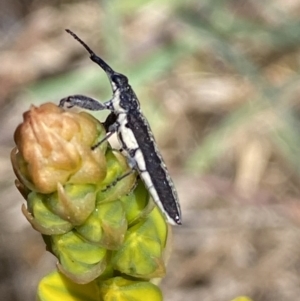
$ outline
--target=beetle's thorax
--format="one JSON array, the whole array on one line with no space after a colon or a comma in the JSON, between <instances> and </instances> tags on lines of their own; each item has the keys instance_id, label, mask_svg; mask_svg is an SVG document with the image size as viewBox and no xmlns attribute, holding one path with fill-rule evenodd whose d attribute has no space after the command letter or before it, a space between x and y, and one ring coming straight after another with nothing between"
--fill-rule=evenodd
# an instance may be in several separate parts
<instances>
[{"instance_id":1,"label":"beetle's thorax","mask_svg":"<svg viewBox=\"0 0 300 301\"><path fill-rule=\"evenodd\" d=\"M139 110L140 107L139 102L134 92L129 84L121 87L116 87L113 83L112 85L114 90L113 97L111 100L111 107L110 109L117 114L134 112L138 110Z\"/></svg>"},{"instance_id":2,"label":"beetle's thorax","mask_svg":"<svg viewBox=\"0 0 300 301\"><path fill-rule=\"evenodd\" d=\"M121 105L120 93L120 89L115 89L114 92L113 97L110 102L111 108L110 108L113 112L117 114L117 115L123 113L127 113L127 112L126 108Z\"/></svg>"}]
</instances>

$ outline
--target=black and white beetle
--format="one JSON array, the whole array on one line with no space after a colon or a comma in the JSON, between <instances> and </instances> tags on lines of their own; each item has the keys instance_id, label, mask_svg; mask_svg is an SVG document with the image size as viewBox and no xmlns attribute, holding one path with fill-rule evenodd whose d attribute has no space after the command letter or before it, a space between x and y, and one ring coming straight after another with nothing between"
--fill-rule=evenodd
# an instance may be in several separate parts
<instances>
[{"instance_id":1,"label":"black and white beetle","mask_svg":"<svg viewBox=\"0 0 300 301\"><path fill-rule=\"evenodd\" d=\"M104 103L100 103L96 100L82 95L74 95L62 99L59 105L70 107L76 106L90 110L102 110L107 109L111 111L104 124L108 133L105 138L92 148L94 148L110 137L113 133L117 133L118 139L133 171L136 169L154 201L163 213L170 224L181 224L181 212L177 194L172 180L169 175L167 168L159 151L148 122L141 111L139 102L133 90L129 84L126 76L116 72L99 57L75 34L71 30L65 30L74 37L79 42L83 45L90 55L90 59L100 66L106 73L110 81L113 91L113 95L112 99ZM130 172L120 177L119 180L130 174Z\"/></svg>"}]
</instances>

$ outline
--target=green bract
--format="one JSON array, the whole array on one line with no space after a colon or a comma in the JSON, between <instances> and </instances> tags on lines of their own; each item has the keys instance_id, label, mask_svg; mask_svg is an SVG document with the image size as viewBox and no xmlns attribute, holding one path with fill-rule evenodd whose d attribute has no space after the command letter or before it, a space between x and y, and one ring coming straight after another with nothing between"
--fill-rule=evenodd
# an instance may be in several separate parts
<instances>
[{"instance_id":1,"label":"green bract","mask_svg":"<svg viewBox=\"0 0 300 301\"><path fill-rule=\"evenodd\" d=\"M125 274L140 278L145 278L149 279L154 278L162 278L165 274L165 266L163 256L163 252L165 245L167 234L167 227L163 218L156 207L150 214L147 219L141 221L137 224L128 229L124 242L120 248L112 254L112 264L115 269Z\"/></svg>"}]
</instances>

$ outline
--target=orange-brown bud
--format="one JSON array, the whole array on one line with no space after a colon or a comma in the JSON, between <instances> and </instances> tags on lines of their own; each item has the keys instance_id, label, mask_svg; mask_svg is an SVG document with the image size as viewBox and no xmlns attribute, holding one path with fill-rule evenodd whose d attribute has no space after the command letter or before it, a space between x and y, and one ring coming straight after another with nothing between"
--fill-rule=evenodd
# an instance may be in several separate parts
<instances>
[{"instance_id":1,"label":"orange-brown bud","mask_svg":"<svg viewBox=\"0 0 300 301\"><path fill-rule=\"evenodd\" d=\"M104 179L106 175L106 163L105 156L106 142L94 150L90 148L105 136L105 132L100 122L88 114L67 112L51 103L47 103L38 107L32 106L30 110L24 113L24 122L17 127L14 138L17 146L12 153L12 160L15 172L20 182L32 190L44 193L51 193L57 190L58 182L62 185L67 184L95 184Z\"/></svg>"}]
</instances>

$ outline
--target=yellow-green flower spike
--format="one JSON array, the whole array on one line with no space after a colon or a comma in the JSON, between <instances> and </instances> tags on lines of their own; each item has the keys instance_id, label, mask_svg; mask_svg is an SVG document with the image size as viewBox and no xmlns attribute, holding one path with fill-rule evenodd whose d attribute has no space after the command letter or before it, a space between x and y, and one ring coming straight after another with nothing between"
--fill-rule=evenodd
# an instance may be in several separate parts
<instances>
[{"instance_id":1,"label":"yellow-green flower spike","mask_svg":"<svg viewBox=\"0 0 300 301\"><path fill-rule=\"evenodd\" d=\"M153 278L164 277L171 233L170 229L161 213L153 203L147 190L141 180L137 180L137 173L133 172L120 180L130 169L126 159L120 151L114 150L105 142L96 148L92 147L106 135L103 125L88 113L72 113L49 103L38 107L32 106L30 110L24 114L24 121L17 129L15 133L16 148L11 153L12 164L17 178L16 185L28 204L22 206L22 212L34 228L42 234L48 251L52 252L58 259L57 267L59 271L46 276L40 283L37 298L41 301L116 301L162 301L162 294L158 287L153 284Z\"/></svg>"}]
</instances>

